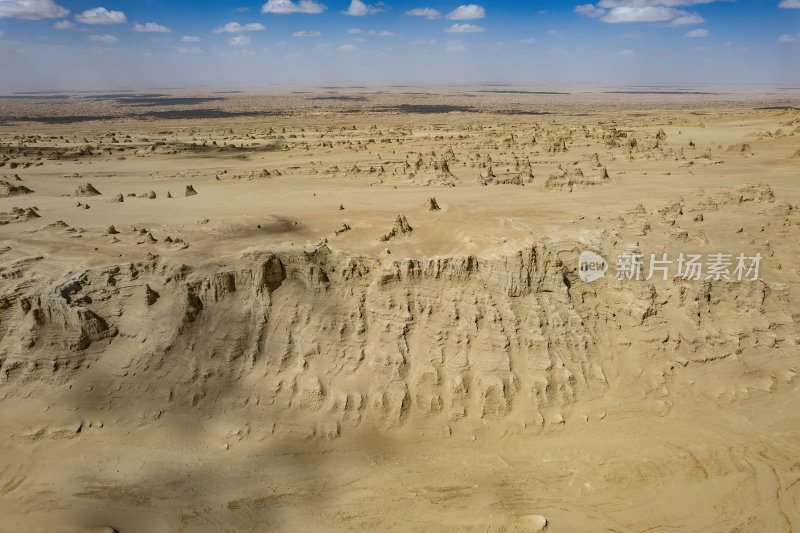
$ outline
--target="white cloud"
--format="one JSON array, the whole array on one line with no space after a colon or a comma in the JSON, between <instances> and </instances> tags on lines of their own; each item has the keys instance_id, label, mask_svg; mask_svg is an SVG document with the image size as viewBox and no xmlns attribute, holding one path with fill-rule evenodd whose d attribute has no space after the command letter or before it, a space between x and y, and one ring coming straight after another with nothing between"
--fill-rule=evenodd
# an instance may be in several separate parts
<instances>
[{"instance_id":1,"label":"white cloud","mask_svg":"<svg viewBox=\"0 0 800 533\"><path fill-rule=\"evenodd\" d=\"M70 21L65 19L64 20L58 21L54 23L53 28L59 30L66 30L75 29L76 25Z\"/></svg>"},{"instance_id":2,"label":"white cloud","mask_svg":"<svg viewBox=\"0 0 800 533\"><path fill-rule=\"evenodd\" d=\"M293 33L292 36L295 37L318 37L322 34L321 33L317 31L309 31L301 30L303 31L298 31Z\"/></svg>"},{"instance_id":3,"label":"white cloud","mask_svg":"<svg viewBox=\"0 0 800 533\"><path fill-rule=\"evenodd\" d=\"M536 43L536 39L532 37L524 39L522 39L518 41L520 44L532 44Z\"/></svg>"},{"instance_id":4,"label":"white cloud","mask_svg":"<svg viewBox=\"0 0 800 533\"><path fill-rule=\"evenodd\" d=\"M317 14L322 12L328 7L313 0L300 0L297 4L291 0L270 0L263 5L261 11L262 13L283 14L301 13L310 14Z\"/></svg>"},{"instance_id":5,"label":"white cloud","mask_svg":"<svg viewBox=\"0 0 800 533\"><path fill-rule=\"evenodd\" d=\"M466 5L462 5L457 8L448 14L446 18L453 20L468 20L481 19L485 17L485 9L479 5L473 4Z\"/></svg>"},{"instance_id":6,"label":"white cloud","mask_svg":"<svg viewBox=\"0 0 800 533\"><path fill-rule=\"evenodd\" d=\"M613 7L601 20L608 23L658 22L666 22L688 13L670 7L658 6L644 6L642 7L634 6Z\"/></svg>"},{"instance_id":7,"label":"white cloud","mask_svg":"<svg viewBox=\"0 0 800 533\"><path fill-rule=\"evenodd\" d=\"M244 35L238 34L233 37L229 40L229 44L233 46L246 46L250 44L250 38Z\"/></svg>"},{"instance_id":8,"label":"white cloud","mask_svg":"<svg viewBox=\"0 0 800 533\"><path fill-rule=\"evenodd\" d=\"M435 39L430 39L428 40L424 39L421 39L410 42L410 44L415 46L424 45L433 45L437 44L437 40Z\"/></svg>"},{"instance_id":9,"label":"white cloud","mask_svg":"<svg viewBox=\"0 0 800 533\"><path fill-rule=\"evenodd\" d=\"M685 36L690 38L705 37L709 34L708 30L704 29L697 29L689 31L685 35Z\"/></svg>"},{"instance_id":10,"label":"white cloud","mask_svg":"<svg viewBox=\"0 0 800 533\"><path fill-rule=\"evenodd\" d=\"M718 1L735 1L733 0L601 0L595 4L585 4L576 6L574 11L589 17L601 17L600 20L607 23L665 22L672 27L701 24L706 20L696 12L692 13L675 8L681 6L688 6L712 3Z\"/></svg>"},{"instance_id":11,"label":"white cloud","mask_svg":"<svg viewBox=\"0 0 800 533\"><path fill-rule=\"evenodd\" d=\"M635 55L635 54L634 50L630 49L622 49L624 50L620 50L617 54L624 57L631 57Z\"/></svg>"},{"instance_id":12,"label":"white cloud","mask_svg":"<svg viewBox=\"0 0 800 533\"><path fill-rule=\"evenodd\" d=\"M202 53L202 49L198 47L193 47L189 48L185 47L177 47L176 50L179 54L186 55L197 55Z\"/></svg>"},{"instance_id":13,"label":"white cloud","mask_svg":"<svg viewBox=\"0 0 800 533\"><path fill-rule=\"evenodd\" d=\"M799 33L795 35L790 34L786 34L782 35L778 38L778 42L783 43L787 43L796 42L800 41L800 33Z\"/></svg>"},{"instance_id":14,"label":"white cloud","mask_svg":"<svg viewBox=\"0 0 800 533\"><path fill-rule=\"evenodd\" d=\"M593 18L601 17L606 13L606 9L598 8L591 4L582 4L584 5L579 5L574 8L574 12Z\"/></svg>"},{"instance_id":15,"label":"white cloud","mask_svg":"<svg viewBox=\"0 0 800 533\"><path fill-rule=\"evenodd\" d=\"M143 25L138 23L133 26L133 31L143 32L168 33L172 31L166 27L153 22L148 22Z\"/></svg>"},{"instance_id":16,"label":"white cloud","mask_svg":"<svg viewBox=\"0 0 800 533\"><path fill-rule=\"evenodd\" d=\"M354 45L350 44L344 44L337 47L338 50L344 52L354 52L358 50L358 49L359 48Z\"/></svg>"},{"instance_id":17,"label":"white cloud","mask_svg":"<svg viewBox=\"0 0 800 533\"><path fill-rule=\"evenodd\" d=\"M701 24L705 22L705 19L696 13L680 16L672 20L669 24L669 26L673 26L690 25Z\"/></svg>"},{"instance_id":18,"label":"white cloud","mask_svg":"<svg viewBox=\"0 0 800 533\"><path fill-rule=\"evenodd\" d=\"M106 34L100 35L94 34L89 36L89 40L106 43L112 44L110 43L116 43L120 40L112 35Z\"/></svg>"},{"instance_id":19,"label":"white cloud","mask_svg":"<svg viewBox=\"0 0 800 533\"><path fill-rule=\"evenodd\" d=\"M779 4L778 8L789 8L800 9L800 0L782 0Z\"/></svg>"},{"instance_id":20,"label":"white cloud","mask_svg":"<svg viewBox=\"0 0 800 533\"><path fill-rule=\"evenodd\" d=\"M259 23L250 23L243 25L236 22L229 22L223 26L212 29L213 33L240 33L248 31L261 31L266 30L266 27Z\"/></svg>"},{"instance_id":21,"label":"white cloud","mask_svg":"<svg viewBox=\"0 0 800 533\"><path fill-rule=\"evenodd\" d=\"M183 36L181 39L182 42L188 42L186 43L193 42L200 42L201 38L197 36Z\"/></svg>"},{"instance_id":22,"label":"white cloud","mask_svg":"<svg viewBox=\"0 0 800 533\"><path fill-rule=\"evenodd\" d=\"M348 34L359 35L364 35L384 37L392 37L402 35L400 34L385 30L380 31L372 30L364 30L356 28L348 29Z\"/></svg>"},{"instance_id":23,"label":"white cloud","mask_svg":"<svg viewBox=\"0 0 800 533\"><path fill-rule=\"evenodd\" d=\"M456 40L452 40L447 42L446 47L446 51L449 53L458 53L463 52L467 49L462 42Z\"/></svg>"},{"instance_id":24,"label":"white cloud","mask_svg":"<svg viewBox=\"0 0 800 533\"><path fill-rule=\"evenodd\" d=\"M482 27L471 24L466 23L464 24L454 24L450 27L444 30L445 32L458 33L468 33L483 32L487 30Z\"/></svg>"},{"instance_id":25,"label":"white cloud","mask_svg":"<svg viewBox=\"0 0 800 533\"><path fill-rule=\"evenodd\" d=\"M427 7L423 8L417 8L407 11L405 15L414 16L419 16L424 17L430 20L441 18L441 13L434 9Z\"/></svg>"},{"instance_id":26,"label":"white cloud","mask_svg":"<svg viewBox=\"0 0 800 533\"><path fill-rule=\"evenodd\" d=\"M38 20L48 18L61 18L69 15L69 10L62 7L56 4L51 0L0 0L0 18L16 18L32 20Z\"/></svg>"},{"instance_id":27,"label":"white cloud","mask_svg":"<svg viewBox=\"0 0 800 533\"><path fill-rule=\"evenodd\" d=\"M678 7L712 3L719 0L600 0L597 4L598 7L608 8L623 7L638 7L659 6Z\"/></svg>"},{"instance_id":28,"label":"white cloud","mask_svg":"<svg viewBox=\"0 0 800 533\"><path fill-rule=\"evenodd\" d=\"M103 7L93 8L76 15L75 19L84 24L121 24L127 22L127 17L123 12L119 11L108 10Z\"/></svg>"},{"instance_id":29,"label":"white cloud","mask_svg":"<svg viewBox=\"0 0 800 533\"><path fill-rule=\"evenodd\" d=\"M382 11L382 9L374 6L368 5L360 0L351 0L351 3L348 9L341 13L352 16L364 16L370 14L374 14Z\"/></svg>"}]
</instances>

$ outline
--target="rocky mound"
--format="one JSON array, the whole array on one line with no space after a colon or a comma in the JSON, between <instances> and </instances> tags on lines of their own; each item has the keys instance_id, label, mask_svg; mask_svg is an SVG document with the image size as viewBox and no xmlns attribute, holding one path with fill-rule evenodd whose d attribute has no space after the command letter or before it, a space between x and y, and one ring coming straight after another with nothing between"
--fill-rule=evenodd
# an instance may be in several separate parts
<instances>
[{"instance_id":1,"label":"rocky mound","mask_svg":"<svg viewBox=\"0 0 800 533\"><path fill-rule=\"evenodd\" d=\"M27 187L22 185L16 185L0 179L0 197L9 197L33 193L33 191Z\"/></svg>"},{"instance_id":2,"label":"rocky mound","mask_svg":"<svg viewBox=\"0 0 800 533\"><path fill-rule=\"evenodd\" d=\"M101 194L91 183L87 182L78 187L75 194L79 197L96 196Z\"/></svg>"},{"instance_id":3,"label":"rocky mound","mask_svg":"<svg viewBox=\"0 0 800 533\"><path fill-rule=\"evenodd\" d=\"M599 176L587 178L579 168L570 175L565 171L563 171L553 174L546 180L545 187L551 190L571 192L576 188L583 188L609 184L611 180L604 166Z\"/></svg>"},{"instance_id":4,"label":"rocky mound","mask_svg":"<svg viewBox=\"0 0 800 533\"><path fill-rule=\"evenodd\" d=\"M390 232L381 236L380 240L385 242L397 238L410 235L413 231L413 229L409 224L406 218L403 214L398 214L395 220L394 226Z\"/></svg>"},{"instance_id":5,"label":"rocky mound","mask_svg":"<svg viewBox=\"0 0 800 533\"><path fill-rule=\"evenodd\" d=\"M450 171L447 159L434 159L427 165L421 166L419 170L415 171L410 174L411 181L416 184L427 186L438 185L453 187L461 181Z\"/></svg>"},{"instance_id":6,"label":"rocky mound","mask_svg":"<svg viewBox=\"0 0 800 533\"><path fill-rule=\"evenodd\" d=\"M754 154L749 144L745 143L742 143L729 146L726 151L730 153L741 155L746 155L750 156Z\"/></svg>"},{"instance_id":7,"label":"rocky mound","mask_svg":"<svg viewBox=\"0 0 800 533\"><path fill-rule=\"evenodd\" d=\"M507 164L495 165L490 162L486 164L485 169L481 171L477 181L482 185L497 184L524 185L533 181L534 177L532 166L528 158L516 159L513 164Z\"/></svg>"},{"instance_id":8,"label":"rocky mound","mask_svg":"<svg viewBox=\"0 0 800 533\"><path fill-rule=\"evenodd\" d=\"M0 213L0 225L2 225L14 222L22 222L41 217L34 208L23 208L15 207L9 212Z\"/></svg>"}]
</instances>

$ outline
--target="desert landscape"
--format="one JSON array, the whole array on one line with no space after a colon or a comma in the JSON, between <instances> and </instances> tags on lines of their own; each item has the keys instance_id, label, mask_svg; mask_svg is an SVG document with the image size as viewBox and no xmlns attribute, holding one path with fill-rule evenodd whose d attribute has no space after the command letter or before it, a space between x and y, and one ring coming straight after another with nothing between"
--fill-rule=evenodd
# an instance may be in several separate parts
<instances>
[{"instance_id":1,"label":"desert landscape","mask_svg":"<svg viewBox=\"0 0 800 533\"><path fill-rule=\"evenodd\" d=\"M573 88L407 86L375 88L318 87L260 93L204 91L25 94L0 98L0 523L1 531L466 531L792 531L800 527L800 424L798 394L800 93L797 89ZM646 276L650 254L676 258L681 254L761 254L758 275L690 278ZM588 249L609 261L606 276L588 283L579 276L579 255ZM615 276L616 258L634 252L645 256L642 279Z\"/></svg>"}]
</instances>

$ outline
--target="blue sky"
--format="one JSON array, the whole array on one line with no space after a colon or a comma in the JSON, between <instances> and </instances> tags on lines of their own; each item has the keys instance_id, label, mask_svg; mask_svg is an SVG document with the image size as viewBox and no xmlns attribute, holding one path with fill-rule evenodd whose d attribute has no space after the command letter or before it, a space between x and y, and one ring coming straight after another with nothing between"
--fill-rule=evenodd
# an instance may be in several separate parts
<instances>
[{"instance_id":1,"label":"blue sky","mask_svg":"<svg viewBox=\"0 0 800 533\"><path fill-rule=\"evenodd\" d=\"M271 0L264 2L161 0L130 1L0 0L0 87L2 91L196 86L247 87L270 85L445 83L499 82L530 85L715 84L731 83L800 84L800 0L598 0L592 3L553 1L502 1L475 3L410 1L363 2L359 0Z\"/></svg>"}]
</instances>

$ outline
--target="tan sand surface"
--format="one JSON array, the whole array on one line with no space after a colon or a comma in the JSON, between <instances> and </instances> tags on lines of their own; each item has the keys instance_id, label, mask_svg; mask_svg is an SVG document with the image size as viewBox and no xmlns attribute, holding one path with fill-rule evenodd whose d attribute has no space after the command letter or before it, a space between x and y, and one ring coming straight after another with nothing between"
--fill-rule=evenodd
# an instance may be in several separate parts
<instances>
[{"instance_id":1,"label":"tan sand surface","mask_svg":"<svg viewBox=\"0 0 800 533\"><path fill-rule=\"evenodd\" d=\"M0 98L0 531L414 531L424 532L545 531L790 531L800 529L800 398L798 392L800 290L800 92L711 92L707 94L489 93L463 88L383 91L305 90L290 94L243 94L205 101L181 99L204 96L180 91L139 108L112 97ZM616 280L616 258L623 253L643 253L646 278L650 254L761 254L759 279L701 279ZM579 277L578 256L588 249L609 261L607 276L591 283Z\"/></svg>"}]
</instances>

